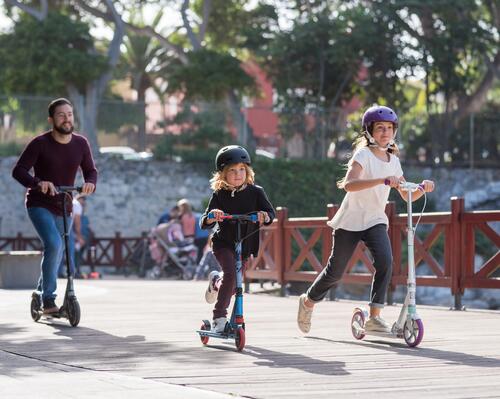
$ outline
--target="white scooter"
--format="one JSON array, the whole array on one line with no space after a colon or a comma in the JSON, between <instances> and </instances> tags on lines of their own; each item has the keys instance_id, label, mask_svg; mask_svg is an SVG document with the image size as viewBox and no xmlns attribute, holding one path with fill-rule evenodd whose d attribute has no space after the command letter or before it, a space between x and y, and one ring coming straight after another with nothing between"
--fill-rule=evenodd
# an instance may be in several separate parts
<instances>
[{"instance_id":1,"label":"white scooter","mask_svg":"<svg viewBox=\"0 0 500 399\"><path fill-rule=\"evenodd\" d=\"M403 338L409 347L416 347L422 341L424 333L424 328L423 323L416 311L416 283L414 253L414 238L417 222L415 228L413 227L412 214L412 193L418 190L423 190L423 186L419 184L408 182L400 182L400 189L408 193L407 206L407 231L408 253L408 268L407 291L406 297L399 316L396 322L394 323L390 332L386 332L366 331L364 328L365 322L368 318L369 314L366 309L357 307L354 310L351 322L351 328L354 338L361 340L367 335L395 338ZM425 209L426 197L425 202L420 217ZM384 183L388 184L388 180Z\"/></svg>"}]
</instances>

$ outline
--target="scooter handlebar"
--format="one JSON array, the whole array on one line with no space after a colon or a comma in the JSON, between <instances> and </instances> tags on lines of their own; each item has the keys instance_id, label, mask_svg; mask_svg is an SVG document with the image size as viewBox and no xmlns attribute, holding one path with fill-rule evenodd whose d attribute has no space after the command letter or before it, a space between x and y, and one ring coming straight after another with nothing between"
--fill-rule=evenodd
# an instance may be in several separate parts
<instances>
[{"instance_id":1,"label":"scooter handlebar","mask_svg":"<svg viewBox=\"0 0 500 399\"><path fill-rule=\"evenodd\" d=\"M231 220L243 221L252 222L257 222L258 218L257 213L245 214L241 215L237 214L227 214L225 213L222 217L222 219ZM212 219L215 218L215 214L212 212L208 212L208 217Z\"/></svg>"},{"instance_id":2,"label":"scooter handlebar","mask_svg":"<svg viewBox=\"0 0 500 399\"><path fill-rule=\"evenodd\" d=\"M404 191L410 191L414 192L418 190L424 191L424 185L422 184L415 183L411 182L408 182L404 181L406 182L400 182L399 184L399 188ZM389 185L390 183L389 179L385 179L384 182L385 185Z\"/></svg>"},{"instance_id":3,"label":"scooter handlebar","mask_svg":"<svg viewBox=\"0 0 500 399\"><path fill-rule=\"evenodd\" d=\"M81 193L83 188L83 186L55 186L56 190L60 193L65 192L72 193L70 192L76 191L79 193Z\"/></svg>"}]
</instances>

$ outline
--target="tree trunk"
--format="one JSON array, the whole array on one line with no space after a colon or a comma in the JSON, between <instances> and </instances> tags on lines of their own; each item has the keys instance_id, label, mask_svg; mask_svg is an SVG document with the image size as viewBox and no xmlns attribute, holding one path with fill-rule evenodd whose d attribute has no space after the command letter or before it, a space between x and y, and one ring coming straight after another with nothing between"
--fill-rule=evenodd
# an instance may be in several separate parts
<instances>
[{"instance_id":1,"label":"tree trunk","mask_svg":"<svg viewBox=\"0 0 500 399\"><path fill-rule=\"evenodd\" d=\"M246 116L241 109L241 104L234 92L230 92L227 97L227 103L233 119L233 123L237 131L237 138L239 143L246 148L250 152L256 151L257 143L253 133L253 129L251 127L248 123Z\"/></svg>"},{"instance_id":2,"label":"tree trunk","mask_svg":"<svg viewBox=\"0 0 500 399\"><path fill-rule=\"evenodd\" d=\"M97 99L95 95L95 90L91 87L87 87L86 96L82 95L74 86L69 85L67 89L69 94L70 99L74 106L78 122L78 132L86 136L92 149L92 154L97 154L99 149L97 135L96 123L97 115ZM89 86L93 86L90 83Z\"/></svg>"}]
</instances>

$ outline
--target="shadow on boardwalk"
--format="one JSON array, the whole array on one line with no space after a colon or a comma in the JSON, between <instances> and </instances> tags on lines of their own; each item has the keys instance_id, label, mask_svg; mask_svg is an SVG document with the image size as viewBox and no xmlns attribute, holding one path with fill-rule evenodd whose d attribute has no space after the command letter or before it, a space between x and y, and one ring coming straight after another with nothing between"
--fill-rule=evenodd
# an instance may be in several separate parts
<instances>
[{"instance_id":1,"label":"shadow on boardwalk","mask_svg":"<svg viewBox=\"0 0 500 399\"><path fill-rule=\"evenodd\" d=\"M14 335L20 337L30 330L10 324L0 324L0 350L29 359L41 361L47 368L51 365L63 365L77 369L99 371L117 371L116 362L121 363L121 371L132 369L136 363L153 354L159 357L166 354L171 345L161 342L147 342L143 335L133 335L120 337L97 330L85 327L74 328L62 322L47 322L43 321L39 324L44 324L55 330L54 335L61 338L53 339L42 338L38 340L32 335L28 341L16 339L9 341L4 337ZM0 364L0 374L13 376L23 372L15 366ZM21 362L18 367L23 367Z\"/></svg>"},{"instance_id":2,"label":"shadow on boardwalk","mask_svg":"<svg viewBox=\"0 0 500 399\"><path fill-rule=\"evenodd\" d=\"M364 342L331 340L325 338L308 336L304 338L313 340L329 342L337 344L343 344L364 347L368 347L393 353L406 356L413 356L421 358L429 358L449 362L449 364L454 364L478 367L500 367L500 360L484 356L473 355L461 352L450 351L426 348L425 347L409 348L405 343L397 342L364 339Z\"/></svg>"}]
</instances>

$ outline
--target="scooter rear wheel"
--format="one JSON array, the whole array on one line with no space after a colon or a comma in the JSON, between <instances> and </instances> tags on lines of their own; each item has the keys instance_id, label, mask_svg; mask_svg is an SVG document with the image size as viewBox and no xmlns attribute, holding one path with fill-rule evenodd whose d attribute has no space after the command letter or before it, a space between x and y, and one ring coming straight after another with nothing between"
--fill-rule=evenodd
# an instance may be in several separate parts
<instances>
[{"instance_id":1,"label":"scooter rear wheel","mask_svg":"<svg viewBox=\"0 0 500 399\"><path fill-rule=\"evenodd\" d=\"M67 309L68 319L72 327L76 327L79 323L80 319L80 314L81 314L78 300L75 298L68 300Z\"/></svg>"},{"instance_id":2,"label":"scooter rear wheel","mask_svg":"<svg viewBox=\"0 0 500 399\"><path fill-rule=\"evenodd\" d=\"M235 331L235 345L238 351L242 351L245 345L245 331L242 327L238 327Z\"/></svg>"},{"instance_id":3,"label":"scooter rear wheel","mask_svg":"<svg viewBox=\"0 0 500 399\"><path fill-rule=\"evenodd\" d=\"M30 307L30 311L32 319L36 322L41 319L41 304L40 300L34 297L33 296L31 302Z\"/></svg>"},{"instance_id":4,"label":"scooter rear wheel","mask_svg":"<svg viewBox=\"0 0 500 399\"><path fill-rule=\"evenodd\" d=\"M423 338L424 330L423 323L421 319L417 319L413 320L407 320L404 325L403 333L405 341L409 347L415 347L420 344Z\"/></svg>"},{"instance_id":5,"label":"scooter rear wheel","mask_svg":"<svg viewBox=\"0 0 500 399\"><path fill-rule=\"evenodd\" d=\"M356 309L353 314L351 322L351 330L352 334L355 339L360 340L364 338L365 336L364 330L365 318L364 312L360 309Z\"/></svg>"},{"instance_id":6,"label":"scooter rear wheel","mask_svg":"<svg viewBox=\"0 0 500 399\"><path fill-rule=\"evenodd\" d=\"M210 331L211 329L210 321L204 320L202 326L201 324L200 330L206 331ZM200 334L200 339L203 345L207 345L209 340L209 336L201 336Z\"/></svg>"}]
</instances>

